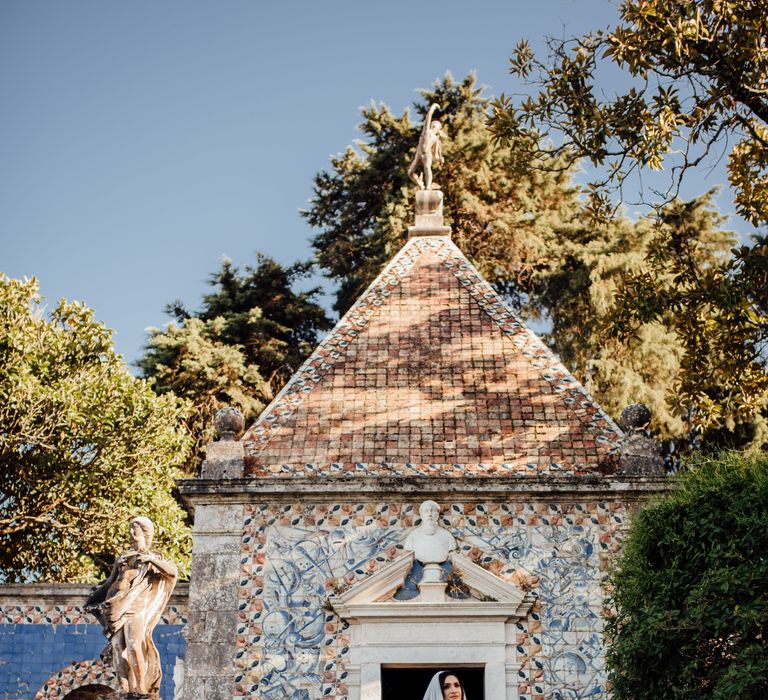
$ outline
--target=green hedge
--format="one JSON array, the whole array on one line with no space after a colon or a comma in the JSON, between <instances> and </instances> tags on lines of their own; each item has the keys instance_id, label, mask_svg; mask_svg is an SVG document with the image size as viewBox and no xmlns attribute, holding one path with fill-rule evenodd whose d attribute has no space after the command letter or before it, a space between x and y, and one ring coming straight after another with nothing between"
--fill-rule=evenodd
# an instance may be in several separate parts
<instances>
[{"instance_id":1,"label":"green hedge","mask_svg":"<svg viewBox=\"0 0 768 700\"><path fill-rule=\"evenodd\" d=\"M747 456L728 451L713 458L698 458L677 480L679 489L639 513L632 523L622 558L612 580L616 616L609 618L607 656L615 699L716 698L725 700L768 698L768 459L767 455Z\"/></svg>"}]
</instances>

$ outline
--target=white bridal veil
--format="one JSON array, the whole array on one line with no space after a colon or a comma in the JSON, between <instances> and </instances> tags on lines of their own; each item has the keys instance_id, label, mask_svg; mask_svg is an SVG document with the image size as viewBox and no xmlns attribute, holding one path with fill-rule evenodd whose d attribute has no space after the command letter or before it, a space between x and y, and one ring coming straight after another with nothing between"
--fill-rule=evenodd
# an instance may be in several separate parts
<instances>
[{"instance_id":1,"label":"white bridal veil","mask_svg":"<svg viewBox=\"0 0 768 700\"><path fill-rule=\"evenodd\" d=\"M423 700L443 700L443 695L442 688L440 684L440 675L445 671L438 671L432 678L425 693ZM462 689L463 700L466 700L466 692Z\"/></svg>"}]
</instances>

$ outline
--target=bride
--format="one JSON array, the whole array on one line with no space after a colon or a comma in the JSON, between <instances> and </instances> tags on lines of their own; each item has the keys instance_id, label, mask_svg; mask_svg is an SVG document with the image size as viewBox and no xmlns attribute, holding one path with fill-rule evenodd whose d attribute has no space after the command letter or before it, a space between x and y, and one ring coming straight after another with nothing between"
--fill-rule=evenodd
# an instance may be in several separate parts
<instances>
[{"instance_id":1,"label":"bride","mask_svg":"<svg viewBox=\"0 0 768 700\"><path fill-rule=\"evenodd\" d=\"M428 686L425 694L423 700L467 700L462 684L457 675L451 671L440 671L433 676Z\"/></svg>"}]
</instances>

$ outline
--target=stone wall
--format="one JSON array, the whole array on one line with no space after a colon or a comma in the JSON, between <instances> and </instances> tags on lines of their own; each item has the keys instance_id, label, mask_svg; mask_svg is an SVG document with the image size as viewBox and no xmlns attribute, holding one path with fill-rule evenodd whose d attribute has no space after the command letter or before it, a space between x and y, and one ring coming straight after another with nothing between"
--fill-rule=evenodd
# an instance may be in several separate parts
<instances>
[{"instance_id":1,"label":"stone wall","mask_svg":"<svg viewBox=\"0 0 768 700\"><path fill-rule=\"evenodd\" d=\"M571 700L607 697L602 631L605 576L620 547L630 511L649 493L665 486L651 479L617 482L566 477L539 484L508 480L424 480L420 483L371 479L363 485L349 479L341 486L318 481L286 485L239 480L236 495L227 484L197 481L186 496L207 501L221 532L203 535L209 517L204 515L196 546L215 541L229 553L195 557L195 582L205 568L209 596L190 594L191 626L201 643L199 660L190 640L188 674L207 675L208 686L198 686L198 693L185 698L263 698L267 700L353 699L361 695L349 622L338 617L327 600L381 570L403 554L403 542L410 528L419 524L418 508L422 500L432 497L442 505L441 524L455 535L461 553L504 580L526 589L534 602L527 619L514 624L507 667L516 669L516 677L507 680L509 697L532 700L567 697ZM237 534L239 548L235 586L225 556L233 560L234 517L242 515ZM210 627L210 642L222 646L203 648L203 631L215 607L225 608ZM226 668L229 658L235 659L228 682L222 672L213 691L213 671ZM230 612L235 616L234 634L226 635ZM198 613L196 599L206 608ZM227 644L235 653L227 657Z\"/></svg>"},{"instance_id":2,"label":"stone wall","mask_svg":"<svg viewBox=\"0 0 768 700\"><path fill-rule=\"evenodd\" d=\"M0 586L0 700L63 700L75 689L90 686L115 687L113 673L99 660L99 654L106 644L102 629L93 616L83 611L82 606L90 591L90 586L77 584L39 585L40 584ZM154 640L161 656L163 671L161 693L163 700L172 700L182 680L185 645L183 634L187 612L187 585L179 584L160 622L154 630Z\"/></svg>"},{"instance_id":3,"label":"stone wall","mask_svg":"<svg viewBox=\"0 0 768 700\"><path fill-rule=\"evenodd\" d=\"M196 507L193 544L193 557L189 595L190 610L194 610L187 632L187 655L184 692L184 700L231 700L234 670L236 617L237 612L243 514L243 506L236 504L201 504Z\"/></svg>"},{"instance_id":4,"label":"stone wall","mask_svg":"<svg viewBox=\"0 0 768 700\"><path fill-rule=\"evenodd\" d=\"M235 698L345 698L348 694L350 640L346 624L323 606L329 593L349 586L376 571L400 554L407 530L419 523L417 501L400 504L359 502L308 505L297 503L280 506L246 505L240 587L241 606L237 636L238 653ZM516 646L519 670L518 691L521 699L542 700L550 690L570 691L572 697L598 697L605 692L604 658L601 644L603 581L610 559L618 549L627 511L621 502L560 502L504 503L463 501L447 503L440 523L454 534L463 553L506 580L517 581L530 589L537 599L526 622L518 624Z\"/></svg>"}]
</instances>

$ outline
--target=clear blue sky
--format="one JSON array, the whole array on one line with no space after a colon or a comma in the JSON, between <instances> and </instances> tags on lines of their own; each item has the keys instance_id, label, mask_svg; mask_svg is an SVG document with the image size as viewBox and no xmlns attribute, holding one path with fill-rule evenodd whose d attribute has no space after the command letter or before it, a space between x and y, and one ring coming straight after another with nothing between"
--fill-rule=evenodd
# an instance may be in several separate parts
<instances>
[{"instance_id":1,"label":"clear blue sky","mask_svg":"<svg viewBox=\"0 0 768 700\"><path fill-rule=\"evenodd\" d=\"M0 270L12 277L36 276L50 304L60 297L84 300L115 333L116 346L129 363L135 361L146 338L145 327L165 324L164 305L178 297L194 309L207 289L206 280L225 254L238 265L250 263L259 250L287 263L308 257L311 231L298 213L310 197L313 176L328 165L328 159L357 138L358 108L375 98L399 112L446 70L460 78L473 69L492 95L517 88L507 74L508 57L518 39L527 38L539 48L544 35L566 36L609 24L616 18L616 3L605 0L540 0L407 2L187 0L3 0L0 11ZM690 183L688 194L697 194L723 181L722 166L704 179ZM719 201L725 211L729 200L727 193Z\"/></svg>"}]
</instances>

